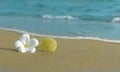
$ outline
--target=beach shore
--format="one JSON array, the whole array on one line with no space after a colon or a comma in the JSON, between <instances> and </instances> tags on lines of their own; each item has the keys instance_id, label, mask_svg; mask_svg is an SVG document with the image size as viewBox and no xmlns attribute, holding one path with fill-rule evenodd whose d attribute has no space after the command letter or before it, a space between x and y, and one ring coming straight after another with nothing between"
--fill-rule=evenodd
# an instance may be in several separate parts
<instances>
[{"instance_id":1,"label":"beach shore","mask_svg":"<svg viewBox=\"0 0 120 72\"><path fill-rule=\"evenodd\" d=\"M118 43L114 43L106 42L95 40L77 39L72 39L54 38L55 39L56 39L58 46L55 52L53 53L45 52L41 52L40 50L40 46L37 47L37 52L33 54L28 53L22 54L17 52L17 51L14 47L14 42L20 37L21 33L14 32L5 30L0 30L0 71L3 72L120 72L120 44ZM36 36L32 35L32 37L34 37L38 39L40 42L44 37Z\"/></svg>"}]
</instances>

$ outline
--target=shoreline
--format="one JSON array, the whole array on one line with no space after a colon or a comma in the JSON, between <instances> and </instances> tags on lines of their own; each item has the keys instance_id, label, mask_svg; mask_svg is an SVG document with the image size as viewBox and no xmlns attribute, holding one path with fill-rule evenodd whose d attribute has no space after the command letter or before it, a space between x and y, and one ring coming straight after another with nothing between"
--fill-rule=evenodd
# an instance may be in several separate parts
<instances>
[{"instance_id":1,"label":"shoreline","mask_svg":"<svg viewBox=\"0 0 120 72\"><path fill-rule=\"evenodd\" d=\"M69 39L78 39L89 40L93 40L106 42L115 43L120 43L120 40L115 40L102 38L96 37L73 37L65 36L61 36L47 35L43 35L35 33L33 33L25 31L15 29L7 28L0 28L0 30L3 30L17 33L27 33L31 35L43 37L49 37L56 38Z\"/></svg>"},{"instance_id":2,"label":"shoreline","mask_svg":"<svg viewBox=\"0 0 120 72\"><path fill-rule=\"evenodd\" d=\"M0 30L0 68L8 69L6 71L6 72L10 70L12 72L50 72L64 72L62 71L69 72L74 72L72 71L79 72L89 72L87 71L94 72L114 72L118 72L120 71L119 66L120 68L120 62L119 64L120 59L119 54L120 56L120 44L114 43L110 43L101 41L93 40L75 39L53 38L57 41L58 46L55 52L53 53L45 52L41 52L39 47L38 45L36 53L32 54L28 53L22 54L17 52L17 51L14 47L14 42L20 37L21 33L14 32L12 31ZM45 37L31 35L31 37L37 38L40 42L43 38L47 38Z\"/></svg>"}]
</instances>

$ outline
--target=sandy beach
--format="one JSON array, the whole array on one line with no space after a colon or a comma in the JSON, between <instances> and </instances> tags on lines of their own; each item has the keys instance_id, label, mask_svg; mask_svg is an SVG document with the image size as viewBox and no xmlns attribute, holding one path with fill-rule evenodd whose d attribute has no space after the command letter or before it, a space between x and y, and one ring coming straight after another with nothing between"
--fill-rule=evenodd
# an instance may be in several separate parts
<instances>
[{"instance_id":1,"label":"sandy beach","mask_svg":"<svg viewBox=\"0 0 120 72\"><path fill-rule=\"evenodd\" d=\"M13 32L12 31L0 30L0 72L120 72L120 44L115 43L105 42L94 40L75 39L69 39L55 38L58 44L58 46L55 52L53 53L46 52L42 52L41 53L39 45L37 48L37 52L33 54L28 53L22 54L17 52L17 51L14 47L14 42L20 37L21 33ZM36 38L40 41L45 37L31 36Z\"/></svg>"}]
</instances>

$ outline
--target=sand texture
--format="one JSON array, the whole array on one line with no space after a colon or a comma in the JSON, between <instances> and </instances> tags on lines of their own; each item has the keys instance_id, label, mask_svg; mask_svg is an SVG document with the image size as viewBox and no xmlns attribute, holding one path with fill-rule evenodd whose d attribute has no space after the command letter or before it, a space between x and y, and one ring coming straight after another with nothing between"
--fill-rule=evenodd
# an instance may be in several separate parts
<instances>
[{"instance_id":1,"label":"sand texture","mask_svg":"<svg viewBox=\"0 0 120 72\"><path fill-rule=\"evenodd\" d=\"M92 40L76 39L69 39L55 38L58 44L58 46L55 52L54 53L44 52L40 51L40 46L37 47L37 52L33 54L28 53L22 54L17 52L17 51L14 47L14 42L19 38L21 34L19 33L4 30L0 30L0 72L120 72L120 44L115 43L111 43L99 41ZM45 37L31 36L36 38L40 41Z\"/></svg>"}]
</instances>

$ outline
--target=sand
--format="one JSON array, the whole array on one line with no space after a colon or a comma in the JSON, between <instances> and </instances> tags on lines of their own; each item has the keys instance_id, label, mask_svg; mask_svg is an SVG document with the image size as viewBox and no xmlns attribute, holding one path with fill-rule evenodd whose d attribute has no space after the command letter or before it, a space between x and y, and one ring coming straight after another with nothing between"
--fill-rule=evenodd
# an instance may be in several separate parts
<instances>
[{"instance_id":1,"label":"sand","mask_svg":"<svg viewBox=\"0 0 120 72\"><path fill-rule=\"evenodd\" d=\"M37 49L37 52L33 54L29 53L22 54L17 52L17 51L14 47L14 42L20 37L21 33L11 32L13 31L0 30L0 72L120 72L120 45L119 43L115 43L105 42L94 40L76 39L69 39L55 38L58 44L58 46L55 52L54 53L44 52L40 51L40 47L38 45ZM31 36L36 38L40 41L45 37Z\"/></svg>"}]
</instances>

